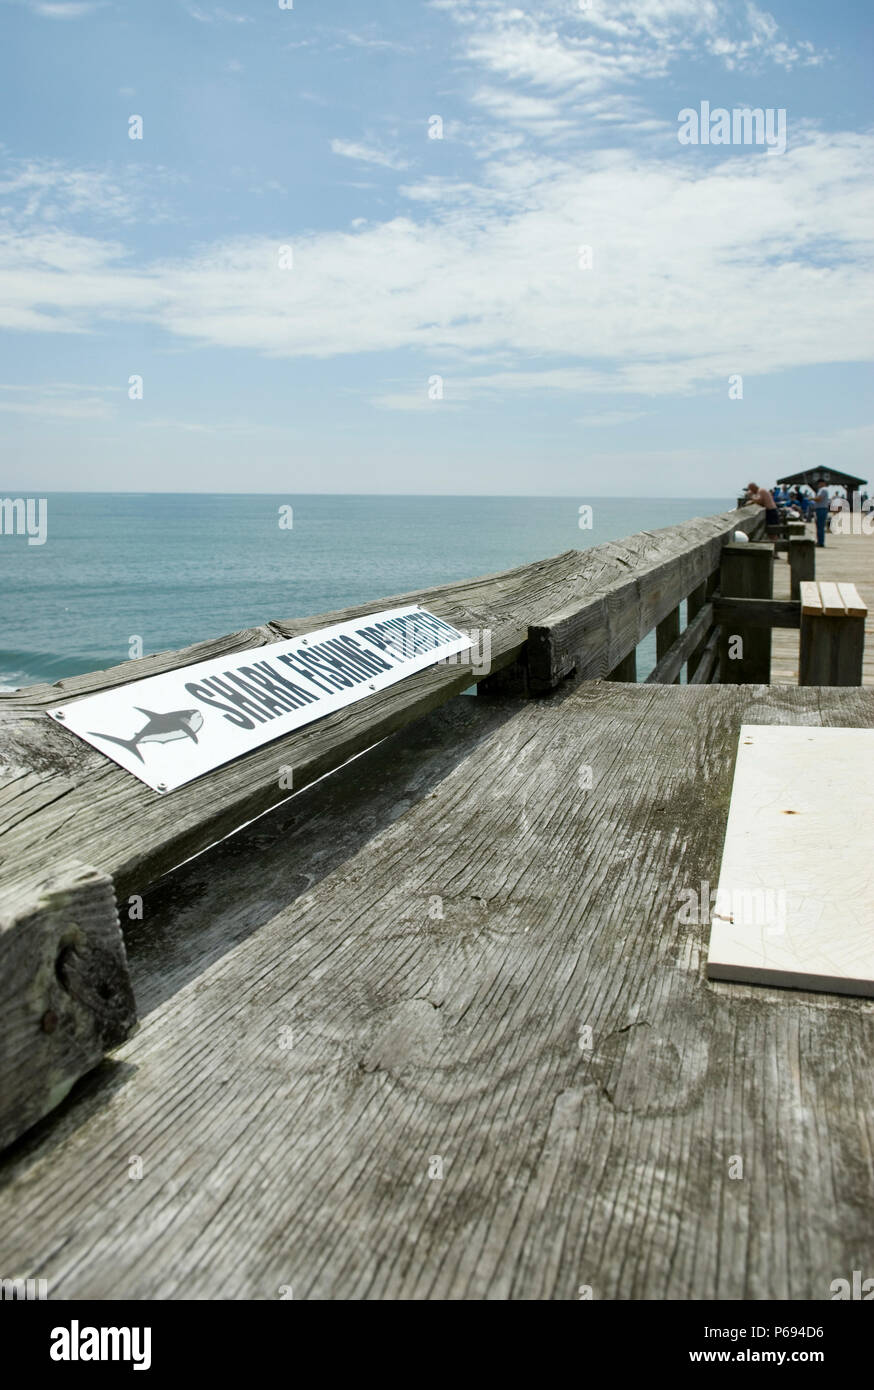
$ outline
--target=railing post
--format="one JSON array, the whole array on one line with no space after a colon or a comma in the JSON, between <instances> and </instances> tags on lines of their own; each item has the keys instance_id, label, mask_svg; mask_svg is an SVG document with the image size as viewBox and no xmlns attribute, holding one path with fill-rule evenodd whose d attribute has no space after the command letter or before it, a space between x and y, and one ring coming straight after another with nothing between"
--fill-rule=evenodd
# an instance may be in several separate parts
<instances>
[{"instance_id":1,"label":"railing post","mask_svg":"<svg viewBox=\"0 0 874 1390\"><path fill-rule=\"evenodd\" d=\"M815 542L813 538L805 536L791 537L788 543L788 557L790 568L790 598L797 601L800 596L800 583L815 579Z\"/></svg>"},{"instance_id":2,"label":"railing post","mask_svg":"<svg viewBox=\"0 0 874 1390\"><path fill-rule=\"evenodd\" d=\"M790 558L789 547L793 538L805 537L807 533L806 524L802 521L790 521L785 524L786 558L788 563Z\"/></svg>"},{"instance_id":3,"label":"railing post","mask_svg":"<svg viewBox=\"0 0 874 1390\"><path fill-rule=\"evenodd\" d=\"M660 661L678 639L680 634L680 609L677 605L656 627L656 661ZM679 684L680 680L679 674L672 683Z\"/></svg>"},{"instance_id":4,"label":"railing post","mask_svg":"<svg viewBox=\"0 0 874 1390\"><path fill-rule=\"evenodd\" d=\"M720 590L722 597L757 598L771 598L773 594L773 575L774 547L768 543L745 543L731 542L722 549ZM755 683L770 683L771 628L739 627L738 631L730 632L724 626L720 632L720 682L736 684Z\"/></svg>"}]
</instances>

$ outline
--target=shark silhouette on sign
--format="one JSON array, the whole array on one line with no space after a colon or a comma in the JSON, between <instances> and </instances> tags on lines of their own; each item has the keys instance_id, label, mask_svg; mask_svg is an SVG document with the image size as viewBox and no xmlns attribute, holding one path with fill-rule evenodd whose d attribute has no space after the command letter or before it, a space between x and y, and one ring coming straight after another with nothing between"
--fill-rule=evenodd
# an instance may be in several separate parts
<instances>
[{"instance_id":1,"label":"shark silhouette on sign","mask_svg":"<svg viewBox=\"0 0 874 1390\"><path fill-rule=\"evenodd\" d=\"M196 745L198 741L196 735L203 725L203 715L198 709L179 710L162 714L140 707L134 707L147 718L147 722L140 731L129 739L103 734L96 731L89 731L90 735L118 745L126 749L140 761L145 762L139 750L139 745L143 743L167 743L189 737Z\"/></svg>"}]
</instances>

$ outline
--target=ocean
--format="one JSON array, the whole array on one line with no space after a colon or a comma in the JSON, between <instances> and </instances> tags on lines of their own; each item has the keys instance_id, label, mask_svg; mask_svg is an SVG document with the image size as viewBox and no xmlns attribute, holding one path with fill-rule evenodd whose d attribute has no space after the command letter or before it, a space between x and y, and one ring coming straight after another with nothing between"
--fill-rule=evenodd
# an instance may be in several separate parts
<instances>
[{"instance_id":1,"label":"ocean","mask_svg":"<svg viewBox=\"0 0 874 1390\"><path fill-rule=\"evenodd\" d=\"M0 687L13 688L101 669L129 659L133 638L140 638L144 654L175 648L269 620L314 615L416 589L502 570L574 548L582 548L732 508L734 499L598 499L495 497L79 493L47 495L46 543L30 545L23 535L0 535ZM639 679L655 664L653 637L639 647ZM592 529L579 528L581 502L592 506ZM291 527L280 528L280 508L293 508Z\"/></svg>"}]
</instances>

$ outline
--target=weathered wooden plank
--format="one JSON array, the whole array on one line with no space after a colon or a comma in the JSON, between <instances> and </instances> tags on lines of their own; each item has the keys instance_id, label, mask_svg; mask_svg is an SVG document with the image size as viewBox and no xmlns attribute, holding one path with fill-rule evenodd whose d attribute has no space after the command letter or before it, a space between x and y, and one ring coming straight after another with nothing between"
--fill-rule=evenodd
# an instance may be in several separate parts
<instances>
[{"instance_id":1,"label":"weathered wooden plank","mask_svg":"<svg viewBox=\"0 0 874 1390\"><path fill-rule=\"evenodd\" d=\"M713 605L709 603L699 609L684 631L664 654L644 683L663 684L670 684L676 681L683 666L695 652L700 649L707 636L713 621Z\"/></svg>"},{"instance_id":2,"label":"weathered wooden plank","mask_svg":"<svg viewBox=\"0 0 874 1390\"><path fill-rule=\"evenodd\" d=\"M724 687L702 689L595 683L550 703L530 702L491 732L472 724L454 769L429 777L430 758L446 759L444 709L164 881L131 962L138 989L153 1005L136 1036L0 1166L0 1222L7 1268L48 1278L51 1297L274 1298L291 1284L296 1299L577 1299L584 1284L600 1299L828 1299L833 1278L865 1267L870 1253L870 1116L874 1111L874 1013L867 1002L704 981L708 885L716 882L740 722L874 725L873 692ZM372 835L325 871L333 833L362 835L374 784L382 799ZM209 967L197 973L190 937L207 923L212 945ZM141 1156L142 1178L129 1180L131 1154Z\"/></svg>"},{"instance_id":3,"label":"weathered wooden plank","mask_svg":"<svg viewBox=\"0 0 874 1390\"><path fill-rule=\"evenodd\" d=\"M722 548L738 529L753 532L759 524L760 509L748 508L743 512L699 520L650 534L651 546L640 554L632 567L625 560L626 576L610 567L609 582L594 590L581 591L579 598L540 621L529 623L528 661L532 691L546 693L574 672L577 678L603 677L614 670L643 637L665 619L683 599L718 570Z\"/></svg>"},{"instance_id":4,"label":"weathered wooden plank","mask_svg":"<svg viewBox=\"0 0 874 1390\"><path fill-rule=\"evenodd\" d=\"M49 705L231 651L251 648L389 607L419 602L462 629L489 633L492 673L517 661L525 646L530 625L596 589L609 610L618 577L644 570L648 596L644 609L660 618L654 586L658 572L682 571L703 550L715 555L726 526L754 525L755 515L728 513L584 551L574 551L500 574L396 596L331 614L268 625L177 652L148 657L112 669L0 697L0 865L7 890L25 893L44 869L45 846L50 840L56 856L82 859L113 875L120 898L141 890L146 882L288 798L288 769L297 791L399 728L430 711L489 673L462 662L437 666L261 748L172 793L172 802L163 799L46 717ZM611 631L626 633L637 624L636 610L609 611ZM625 604L637 598L637 580L625 581Z\"/></svg>"},{"instance_id":5,"label":"weathered wooden plank","mask_svg":"<svg viewBox=\"0 0 874 1390\"><path fill-rule=\"evenodd\" d=\"M759 598L717 597L713 603L713 619L720 624L757 628L799 628L801 618L801 607L799 601Z\"/></svg>"},{"instance_id":6,"label":"weathered wooden plank","mask_svg":"<svg viewBox=\"0 0 874 1390\"><path fill-rule=\"evenodd\" d=\"M868 611L867 607L861 598L855 584L844 582L837 585L841 601L848 616L866 618Z\"/></svg>"},{"instance_id":7,"label":"weathered wooden plank","mask_svg":"<svg viewBox=\"0 0 874 1390\"><path fill-rule=\"evenodd\" d=\"M439 666L324 719L254 753L173 794L172 816L161 799L46 718L45 709L59 701L223 654L251 648L409 601L429 604L466 630L489 631L492 671L514 662L522 650L527 634L525 614L549 611L578 585L583 552L573 551L517 570L364 605L333 614L250 629L213 642L128 663L108 670L0 697L0 862L7 894L17 885L27 895L29 882L42 871L45 842L50 838L58 854L85 857L114 875L121 897L143 889L144 883L287 798L289 768L295 791L472 684L476 676L468 663Z\"/></svg>"},{"instance_id":8,"label":"weathered wooden plank","mask_svg":"<svg viewBox=\"0 0 874 1390\"><path fill-rule=\"evenodd\" d=\"M845 613L845 607L837 584L829 581L821 581L819 585L820 597L823 615L827 617L843 617Z\"/></svg>"},{"instance_id":9,"label":"weathered wooden plank","mask_svg":"<svg viewBox=\"0 0 874 1390\"><path fill-rule=\"evenodd\" d=\"M5 1147L61 1102L75 1081L100 1063L107 1049L123 1041L135 1024L136 1013L111 879L87 866L70 865L33 890L30 901L20 904L14 913L0 912L0 1146Z\"/></svg>"},{"instance_id":10,"label":"weathered wooden plank","mask_svg":"<svg viewBox=\"0 0 874 1390\"><path fill-rule=\"evenodd\" d=\"M712 596L719 577L714 575L691 591L687 600L687 627L690 626L698 613ZM707 634L705 634L698 647L690 654L687 665L687 682L696 668L702 656L706 642Z\"/></svg>"},{"instance_id":11,"label":"weathered wooden plank","mask_svg":"<svg viewBox=\"0 0 874 1390\"><path fill-rule=\"evenodd\" d=\"M806 581L801 583L800 587L802 615L822 616L824 612L818 584L813 581Z\"/></svg>"},{"instance_id":12,"label":"weathered wooden plank","mask_svg":"<svg viewBox=\"0 0 874 1390\"><path fill-rule=\"evenodd\" d=\"M694 671L688 679L689 685L706 685L712 681L719 664L719 646L720 628L715 626L705 645Z\"/></svg>"}]
</instances>

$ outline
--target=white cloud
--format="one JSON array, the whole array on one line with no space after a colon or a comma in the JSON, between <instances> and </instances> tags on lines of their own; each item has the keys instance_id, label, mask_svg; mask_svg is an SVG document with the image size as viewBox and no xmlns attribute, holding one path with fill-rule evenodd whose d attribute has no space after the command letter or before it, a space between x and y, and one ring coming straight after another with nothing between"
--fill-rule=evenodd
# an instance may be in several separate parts
<instances>
[{"instance_id":1,"label":"white cloud","mask_svg":"<svg viewBox=\"0 0 874 1390\"><path fill-rule=\"evenodd\" d=\"M616 410L618 411L595 412L579 418L576 423L584 427L595 428L610 428L622 425L643 417L647 413L640 411L630 411Z\"/></svg>"},{"instance_id":2,"label":"white cloud","mask_svg":"<svg viewBox=\"0 0 874 1390\"><path fill-rule=\"evenodd\" d=\"M112 174L34 161L15 165L0 186L0 324L20 332L89 333L120 319L157 325L178 343L246 349L269 356L323 358L404 350L416 352L422 375L374 398L383 410L428 410L427 377L446 375L445 407L546 392L586 398L682 395L719 389L734 371L753 377L816 363L871 359L866 321L874 308L874 200L869 175L874 139L870 134L826 134L795 126L791 148L777 159L744 149L716 161L671 139L627 88L693 51L715 54L730 67L815 61L812 45L784 40L774 18L751 4L739 15L720 0L618 0L576 14L566 0L545 0L534 15L491 0L443 0L434 6L457 19L463 55L477 70L472 90L473 124L448 127L471 146L479 162L450 178L431 173L398 190L411 212L385 221L355 219L350 230L294 236L294 270L279 269L276 241L245 235L152 264L133 263L122 243L63 230L79 214L128 225L139 215L143 190ZM329 147L337 157L398 172L410 161L367 135L363 141L332 139ZM634 128L636 150L585 146L565 155L565 138L597 125L603 133ZM603 409L579 416L580 427L607 428L639 416L638 399L626 411ZM203 23L242 17L194 8L190 12ZM383 39L345 34L353 46L384 47ZM580 245L593 248L593 269L579 267ZM250 191L281 192L273 181Z\"/></svg>"},{"instance_id":3,"label":"white cloud","mask_svg":"<svg viewBox=\"0 0 874 1390\"><path fill-rule=\"evenodd\" d=\"M253 22L252 17L228 11L222 8L215 8L211 10L207 10L195 5L186 5L189 16L201 23L211 23L216 22L223 23L244 24Z\"/></svg>"},{"instance_id":4,"label":"white cloud","mask_svg":"<svg viewBox=\"0 0 874 1390\"><path fill-rule=\"evenodd\" d=\"M824 61L809 41L787 41L773 16L749 2L739 14L735 0L598 0L583 10L565 0L543 0L534 13L506 7L491 0L446 0L433 6L446 11L459 24L465 58L497 77L514 84L524 83L563 97L591 94L611 88L624 89L640 79L663 77L675 63L691 54L713 54L730 70L755 70L768 62L785 69Z\"/></svg>"},{"instance_id":5,"label":"white cloud","mask_svg":"<svg viewBox=\"0 0 874 1390\"><path fill-rule=\"evenodd\" d=\"M384 150L378 147L357 142L339 139L331 139L331 151L338 156L395 170L402 170L408 167L408 161L402 158L395 152Z\"/></svg>"},{"instance_id":6,"label":"white cloud","mask_svg":"<svg viewBox=\"0 0 874 1390\"><path fill-rule=\"evenodd\" d=\"M734 371L752 377L813 363L871 360L869 324L874 313L874 196L868 172L874 157L874 135L826 135L808 131L780 158L741 150L728 160L642 158L627 152L601 150L567 160L513 155L484 167L480 184L432 181L409 192L426 196L424 221L406 217L294 238L294 270L278 269L278 242L248 236L143 267L129 263L120 244L46 230L7 229L0 241L0 299L9 328L91 332L110 319L151 321L177 340L246 349L271 356L321 358L407 349L417 351L423 374L445 373L453 401L548 391L586 395L679 395L721 388ZM579 246L593 247L593 269L580 269Z\"/></svg>"},{"instance_id":7,"label":"white cloud","mask_svg":"<svg viewBox=\"0 0 874 1390\"><path fill-rule=\"evenodd\" d=\"M0 219L6 219L10 225L33 227L37 221L47 226L68 224L70 219L91 218L101 221L113 220L123 224L142 220L159 221L167 219L163 198L168 187L185 180L163 166L133 166L118 171L96 168L70 168L53 159L29 159L8 162L5 171L0 171Z\"/></svg>"},{"instance_id":8,"label":"white cloud","mask_svg":"<svg viewBox=\"0 0 874 1390\"><path fill-rule=\"evenodd\" d=\"M35 0L30 6L31 11L42 17L54 19L69 20L84 18L103 7L102 0L56 0L52 3L47 0Z\"/></svg>"},{"instance_id":9,"label":"white cloud","mask_svg":"<svg viewBox=\"0 0 874 1390\"><path fill-rule=\"evenodd\" d=\"M53 383L42 386L0 384L0 413L36 417L42 420L89 420L110 418L113 413L109 402L103 398L104 394L113 388L82 386L64 383Z\"/></svg>"},{"instance_id":10,"label":"white cloud","mask_svg":"<svg viewBox=\"0 0 874 1390\"><path fill-rule=\"evenodd\" d=\"M492 87L482 87L472 95L474 104L485 110L492 119L511 124L518 124L528 130L545 137L575 128L575 122L567 116L562 114L560 105L548 99L529 96L505 89L496 89Z\"/></svg>"},{"instance_id":11,"label":"white cloud","mask_svg":"<svg viewBox=\"0 0 874 1390\"><path fill-rule=\"evenodd\" d=\"M342 41L351 46L371 50L407 53L411 51L408 46L393 40L377 37L373 37L350 31L345 31L342 35Z\"/></svg>"}]
</instances>

